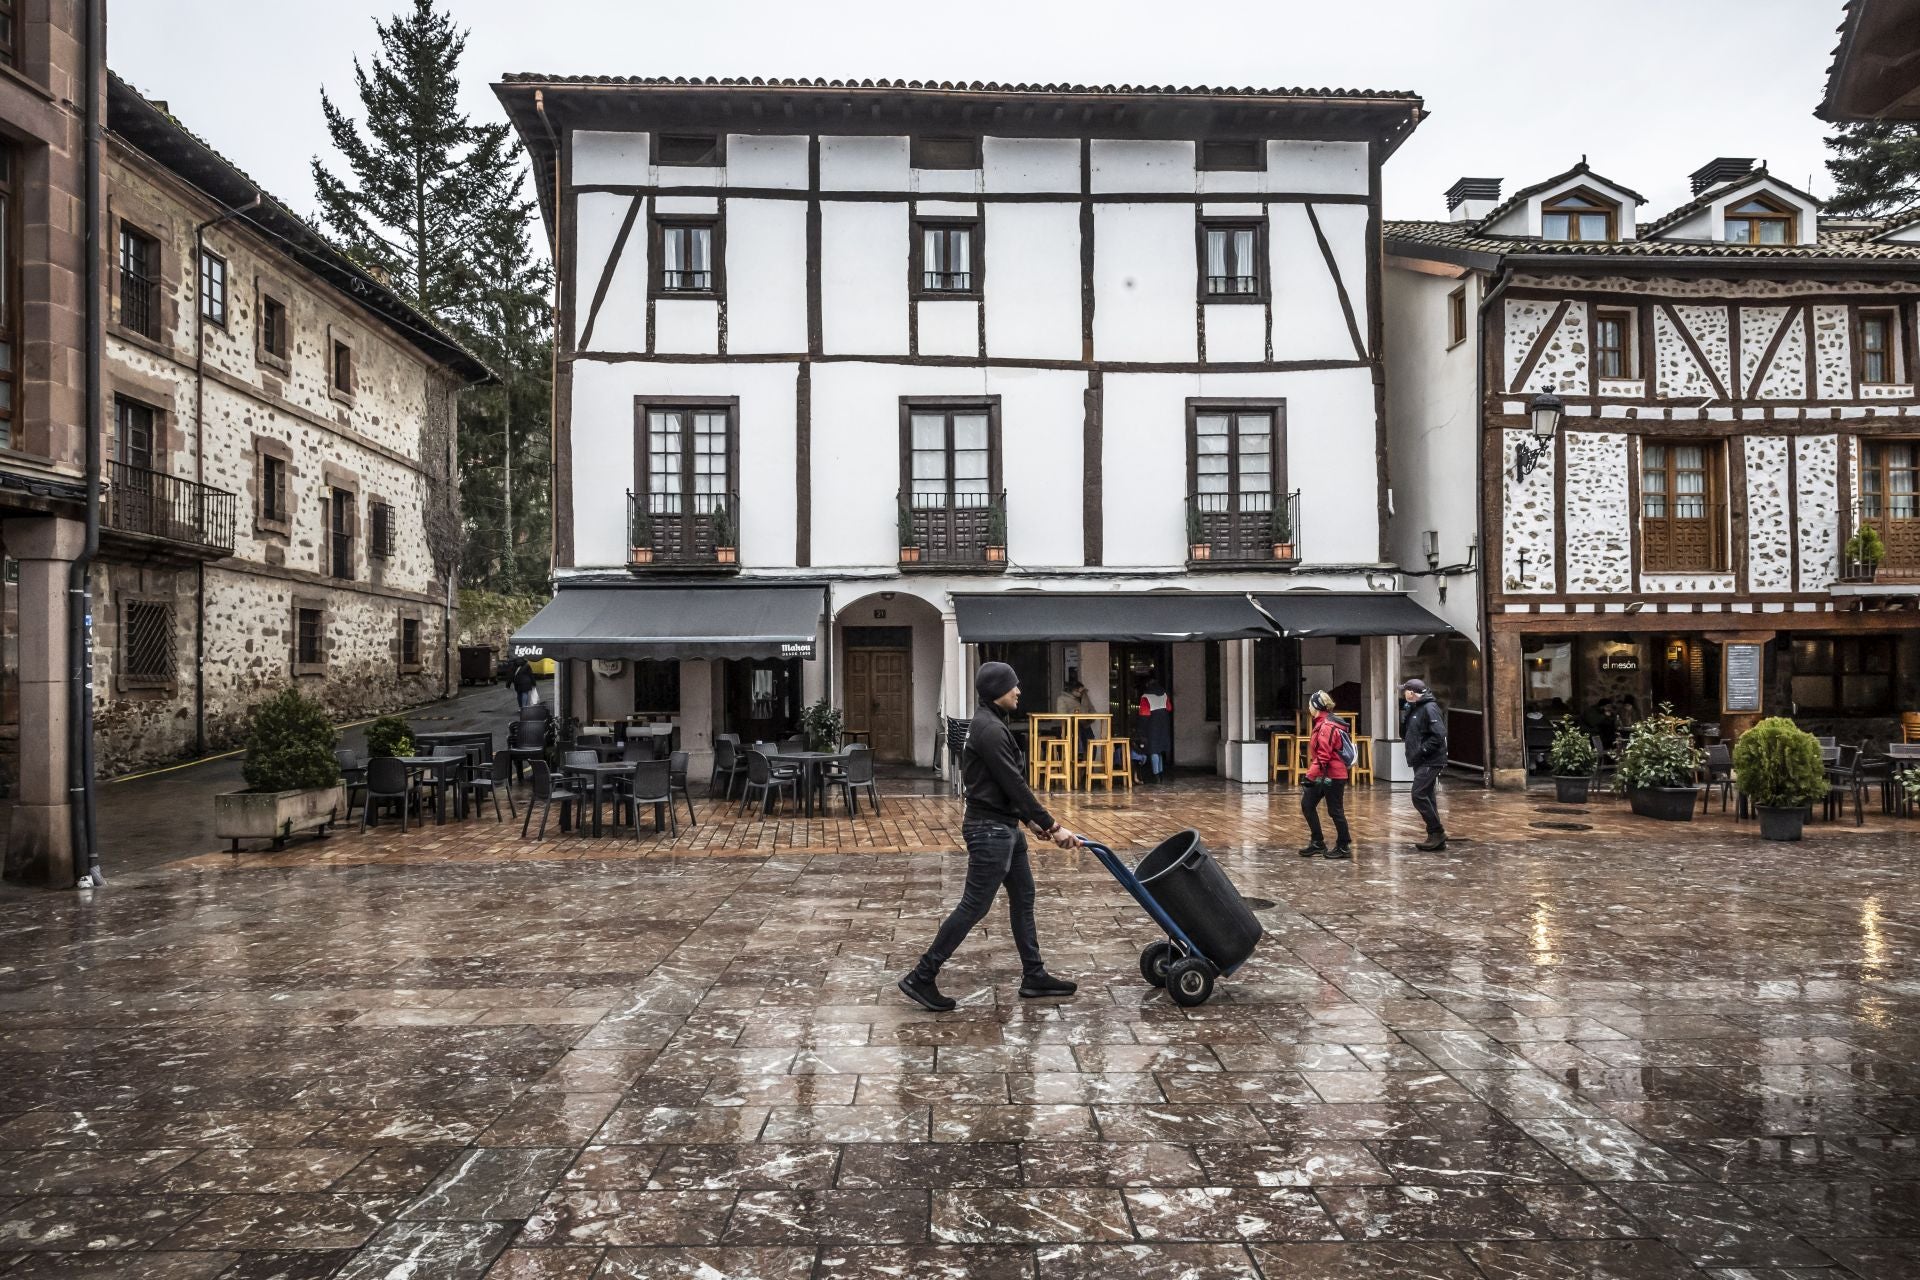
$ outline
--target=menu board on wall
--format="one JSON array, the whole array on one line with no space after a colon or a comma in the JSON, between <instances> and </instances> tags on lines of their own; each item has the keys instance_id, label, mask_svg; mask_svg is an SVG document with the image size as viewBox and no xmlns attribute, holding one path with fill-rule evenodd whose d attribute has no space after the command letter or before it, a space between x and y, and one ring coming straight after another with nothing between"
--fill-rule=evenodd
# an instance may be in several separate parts
<instances>
[{"instance_id":1,"label":"menu board on wall","mask_svg":"<svg viewBox=\"0 0 1920 1280\"><path fill-rule=\"evenodd\" d=\"M1724 647L1725 685L1722 710L1729 713L1759 713L1762 709L1763 645L1751 643L1731 643Z\"/></svg>"}]
</instances>

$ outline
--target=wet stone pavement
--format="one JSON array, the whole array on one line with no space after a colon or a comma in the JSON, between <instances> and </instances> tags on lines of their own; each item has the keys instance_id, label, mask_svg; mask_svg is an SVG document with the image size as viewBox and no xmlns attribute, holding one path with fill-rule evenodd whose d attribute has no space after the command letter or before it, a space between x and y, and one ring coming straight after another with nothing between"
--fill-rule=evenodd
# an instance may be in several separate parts
<instances>
[{"instance_id":1,"label":"wet stone pavement","mask_svg":"<svg viewBox=\"0 0 1920 1280\"><path fill-rule=\"evenodd\" d=\"M1200 1009L1180 1010L1139 980L1136 958L1155 931L1088 854L1040 854L1041 936L1054 969L1083 983L1068 1001L1023 1001L1000 909L943 975L962 1008L935 1018L892 989L958 891L964 860L954 853L835 852L642 857L341 862L336 840L269 860L207 859L118 877L101 893L0 899L0 1280L54 1276L242 1280L686 1277L793 1280L943 1277L1426 1280L1903 1278L1920 1275L1920 1002L1912 837L1891 826L1825 830L1803 847L1762 845L1749 826L1655 827L1596 804L1578 834L1529 827L1548 806L1536 798L1456 796L1456 825L1477 838L1434 857L1377 839L1350 865L1295 858L1299 819L1280 801L1199 785L1143 795L1124 807L1137 826L1224 831L1219 854L1244 893L1274 900L1261 950ZM1375 829L1417 835L1380 805Z\"/></svg>"}]
</instances>

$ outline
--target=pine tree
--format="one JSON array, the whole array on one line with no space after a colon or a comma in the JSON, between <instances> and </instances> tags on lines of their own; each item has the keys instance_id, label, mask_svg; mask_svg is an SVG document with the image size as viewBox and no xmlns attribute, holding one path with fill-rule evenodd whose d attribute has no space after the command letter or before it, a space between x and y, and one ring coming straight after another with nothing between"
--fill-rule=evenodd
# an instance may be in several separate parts
<instances>
[{"instance_id":1,"label":"pine tree","mask_svg":"<svg viewBox=\"0 0 1920 1280\"><path fill-rule=\"evenodd\" d=\"M524 160L506 123L476 124L458 106L458 68L468 35L430 0L413 0L411 9L375 26L380 46L367 66L355 60L355 82L364 124L348 116L322 91L322 106L332 142L346 163L343 178L316 157L311 165L324 224L345 252L387 277L395 291L450 330L499 376L496 385L465 390L460 401L459 459L463 514L462 576L467 584L505 591L539 590L548 575L548 457L552 271L535 250Z\"/></svg>"},{"instance_id":2,"label":"pine tree","mask_svg":"<svg viewBox=\"0 0 1920 1280\"><path fill-rule=\"evenodd\" d=\"M1837 188L1825 207L1828 213L1858 216L1885 216L1920 203L1920 126L1910 123L1868 121L1846 124L1825 139L1833 154L1825 164Z\"/></svg>"}]
</instances>

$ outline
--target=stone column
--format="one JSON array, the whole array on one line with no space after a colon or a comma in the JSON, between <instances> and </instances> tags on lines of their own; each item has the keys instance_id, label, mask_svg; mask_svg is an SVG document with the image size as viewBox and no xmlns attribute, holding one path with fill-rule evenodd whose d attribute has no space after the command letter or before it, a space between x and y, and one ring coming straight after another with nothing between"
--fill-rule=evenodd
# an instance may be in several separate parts
<instances>
[{"instance_id":1,"label":"stone column","mask_svg":"<svg viewBox=\"0 0 1920 1280\"><path fill-rule=\"evenodd\" d=\"M972 709L971 673L964 646L959 637L956 615L949 609L941 614L942 636L942 665L941 694L942 711L949 718L965 719L970 717Z\"/></svg>"},{"instance_id":2,"label":"stone column","mask_svg":"<svg viewBox=\"0 0 1920 1280\"><path fill-rule=\"evenodd\" d=\"M1491 702L1487 709L1491 746L1488 777L1494 788L1523 790L1526 786L1527 768L1524 734L1524 705L1525 669L1520 632L1495 629L1490 632L1483 659L1491 663Z\"/></svg>"},{"instance_id":3,"label":"stone column","mask_svg":"<svg viewBox=\"0 0 1920 1280\"><path fill-rule=\"evenodd\" d=\"M20 787L12 813L5 854L5 877L17 882L67 886L75 881L75 852L72 841L69 784L69 711L68 572L84 544L85 527L82 521L55 517L7 519L1 532L9 555L19 562L18 608L19 756Z\"/></svg>"}]
</instances>

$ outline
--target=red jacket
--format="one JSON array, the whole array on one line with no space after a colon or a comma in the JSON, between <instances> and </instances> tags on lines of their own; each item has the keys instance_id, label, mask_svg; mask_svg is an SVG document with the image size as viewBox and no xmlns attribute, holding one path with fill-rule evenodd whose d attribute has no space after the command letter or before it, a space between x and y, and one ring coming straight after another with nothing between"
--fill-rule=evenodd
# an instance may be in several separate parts
<instances>
[{"instance_id":1,"label":"red jacket","mask_svg":"<svg viewBox=\"0 0 1920 1280\"><path fill-rule=\"evenodd\" d=\"M1349 780L1348 766L1340 755L1341 736L1346 726L1332 714L1323 712L1316 715L1309 748L1308 779Z\"/></svg>"}]
</instances>

